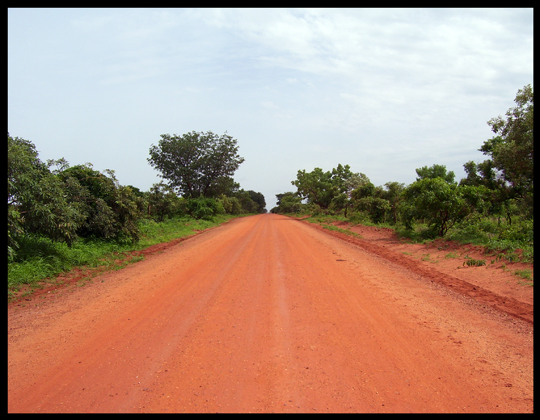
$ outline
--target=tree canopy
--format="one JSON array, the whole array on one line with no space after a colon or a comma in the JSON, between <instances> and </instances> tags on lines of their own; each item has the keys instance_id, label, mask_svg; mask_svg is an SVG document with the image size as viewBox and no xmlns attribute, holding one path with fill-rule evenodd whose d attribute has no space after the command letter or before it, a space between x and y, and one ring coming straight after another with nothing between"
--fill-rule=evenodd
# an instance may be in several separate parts
<instances>
[{"instance_id":1,"label":"tree canopy","mask_svg":"<svg viewBox=\"0 0 540 420\"><path fill-rule=\"evenodd\" d=\"M446 166L444 165L435 164L430 167L426 166L415 169L418 176L417 181L424 179L428 179L441 178L446 182L450 184L455 184L455 173L452 171L447 171Z\"/></svg>"},{"instance_id":2,"label":"tree canopy","mask_svg":"<svg viewBox=\"0 0 540 420\"><path fill-rule=\"evenodd\" d=\"M276 194L277 206L271 209L271 213L296 213L301 211L302 207L301 203L302 199L296 194L292 192L284 192L286 193Z\"/></svg>"},{"instance_id":3,"label":"tree canopy","mask_svg":"<svg viewBox=\"0 0 540 420\"><path fill-rule=\"evenodd\" d=\"M338 164L337 168L333 168L332 171L325 172L320 168L315 168L311 173L301 169L297 173L297 180L290 182L297 187L297 193L302 199L306 199L308 203L312 203L317 205L324 209L328 208L332 203L332 201L336 202L337 198L342 195L338 201L344 201L346 193L350 192L351 189L354 188L356 183L361 183L363 179L361 175L352 173L349 165L344 165Z\"/></svg>"},{"instance_id":4,"label":"tree canopy","mask_svg":"<svg viewBox=\"0 0 540 420\"><path fill-rule=\"evenodd\" d=\"M511 184L516 193L522 197L533 191L533 127L534 123L533 108L533 87L529 84L522 89L518 90L515 100L517 106L509 109L506 113L506 119L501 116L490 119L488 122L496 136L486 141L479 150L490 157L493 162L494 167L500 171L504 180Z\"/></svg>"},{"instance_id":5,"label":"tree canopy","mask_svg":"<svg viewBox=\"0 0 540 420\"><path fill-rule=\"evenodd\" d=\"M453 225L462 220L474 210L482 207L483 202L482 198L486 195L485 191L485 187L459 186L447 182L441 177L423 178L413 183L404 190L404 197L406 202L403 208L405 219L405 225L411 226L412 219L425 219L434 235L444 236Z\"/></svg>"},{"instance_id":6,"label":"tree canopy","mask_svg":"<svg viewBox=\"0 0 540 420\"><path fill-rule=\"evenodd\" d=\"M209 131L205 133L192 131L181 136L176 135L162 134L158 145L151 145L149 163L160 172L162 178L168 180L170 186L186 198L209 197L216 196L223 192L223 186L231 183L231 177L245 159L238 154L237 140L226 133L220 136Z\"/></svg>"}]
</instances>

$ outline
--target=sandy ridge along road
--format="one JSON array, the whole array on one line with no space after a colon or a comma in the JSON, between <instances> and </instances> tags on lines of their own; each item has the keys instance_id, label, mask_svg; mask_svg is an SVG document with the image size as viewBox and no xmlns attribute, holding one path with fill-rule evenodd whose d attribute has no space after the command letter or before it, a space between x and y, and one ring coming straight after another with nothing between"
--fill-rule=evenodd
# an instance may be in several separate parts
<instances>
[{"instance_id":1,"label":"sandy ridge along road","mask_svg":"<svg viewBox=\"0 0 540 420\"><path fill-rule=\"evenodd\" d=\"M124 269L95 278L92 284L21 306L8 306L8 412L533 412L533 325L483 309L472 301L427 280L404 267L330 235L303 222L279 215L268 214L238 219L218 228L212 229Z\"/></svg>"}]
</instances>

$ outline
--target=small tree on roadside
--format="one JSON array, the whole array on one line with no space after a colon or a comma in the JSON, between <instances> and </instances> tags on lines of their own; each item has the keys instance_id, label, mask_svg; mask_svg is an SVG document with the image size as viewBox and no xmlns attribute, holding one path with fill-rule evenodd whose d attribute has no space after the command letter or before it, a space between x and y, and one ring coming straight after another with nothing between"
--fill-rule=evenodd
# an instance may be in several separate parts
<instances>
[{"instance_id":1,"label":"small tree on roadside","mask_svg":"<svg viewBox=\"0 0 540 420\"><path fill-rule=\"evenodd\" d=\"M387 214L390 212L391 208L390 203L385 199L377 197L370 196L359 199L355 203L355 210L360 211L367 213L373 223L381 223L386 221Z\"/></svg>"},{"instance_id":2,"label":"small tree on roadside","mask_svg":"<svg viewBox=\"0 0 540 420\"><path fill-rule=\"evenodd\" d=\"M437 177L435 178L425 178L415 182L405 189L404 196L407 202L405 217L408 219L405 224L410 227L413 219L425 219L428 223L429 228L434 234L442 237L454 224L462 219L470 212L466 202L456 190L457 186L448 183L442 178Z\"/></svg>"},{"instance_id":3,"label":"small tree on roadside","mask_svg":"<svg viewBox=\"0 0 540 420\"><path fill-rule=\"evenodd\" d=\"M153 217L156 222L162 222L166 217L170 217L174 215L178 209L179 198L169 186L163 183L155 183L150 189L147 194L148 208L148 214Z\"/></svg>"},{"instance_id":4,"label":"small tree on roadside","mask_svg":"<svg viewBox=\"0 0 540 420\"><path fill-rule=\"evenodd\" d=\"M225 213L225 210L222 204L219 200L212 198L207 198L200 196L202 197L187 199L186 204L187 210L190 216L196 219L212 220L215 215Z\"/></svg>"},{"instance_id":5,"label":"small tree on roadside","mask_svg":"<svg viewBox=\"0 0 540 420\"><path fill-rule=\"evenodd\" d=\"M392 215L393 223L397 225L399 211L399 207L403 200L402 192L403 192L405 188L405 184L396 182L389 182L384 185L386 189L381 197L385 199L389 202L390 207L390 211Z\"/></svg>"}]
</instances>

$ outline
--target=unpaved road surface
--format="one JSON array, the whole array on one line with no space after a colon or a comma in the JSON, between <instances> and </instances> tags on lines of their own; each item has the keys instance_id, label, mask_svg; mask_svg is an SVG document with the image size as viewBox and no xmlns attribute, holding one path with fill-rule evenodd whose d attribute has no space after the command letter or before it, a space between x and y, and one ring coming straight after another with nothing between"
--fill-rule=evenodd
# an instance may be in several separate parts
<instances>
[{"instance_id":1,"label":"unpaved road surface","mask_svg":"<svg viewBox=\"0 0 540 420\"><path fill-rule=\"evenodd\" d=\"M435 281L436 271L425 275L399 262L397 250L377 253L332 235L315 226L280 215L269 214L237 219L170 247L124 269L98 276L84 286L54 290L8 306L8 412L485 412L531 412L533 408L533 323L525 316L514 316Z\"/></svg>"}]
</instances>

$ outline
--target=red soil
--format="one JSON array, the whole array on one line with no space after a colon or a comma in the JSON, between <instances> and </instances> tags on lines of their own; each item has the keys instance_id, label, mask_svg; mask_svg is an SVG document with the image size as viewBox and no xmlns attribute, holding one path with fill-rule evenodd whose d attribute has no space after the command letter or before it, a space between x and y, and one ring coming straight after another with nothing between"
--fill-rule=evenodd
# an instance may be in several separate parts
<instances>
[{"instance_id":1,"label":"red soil","mask_svg":"<svg viewBox=\"0 0 540 420\"><path fill-rule=\"evenodd\" d=\"M364 239L357 239L284 216L269 214L238 219L166 247L119 271L100 274L80 288L69 282L8 305L8 412L533 412L533 288L511 273L523 265L507 263L507 271L477 249L443 242L428 246L402 243L388 231L353 226ZM488 260L485 267L464 267L465 256ZM451 252L462 257L444 258Z\"/></svg>"}]
</instances>

